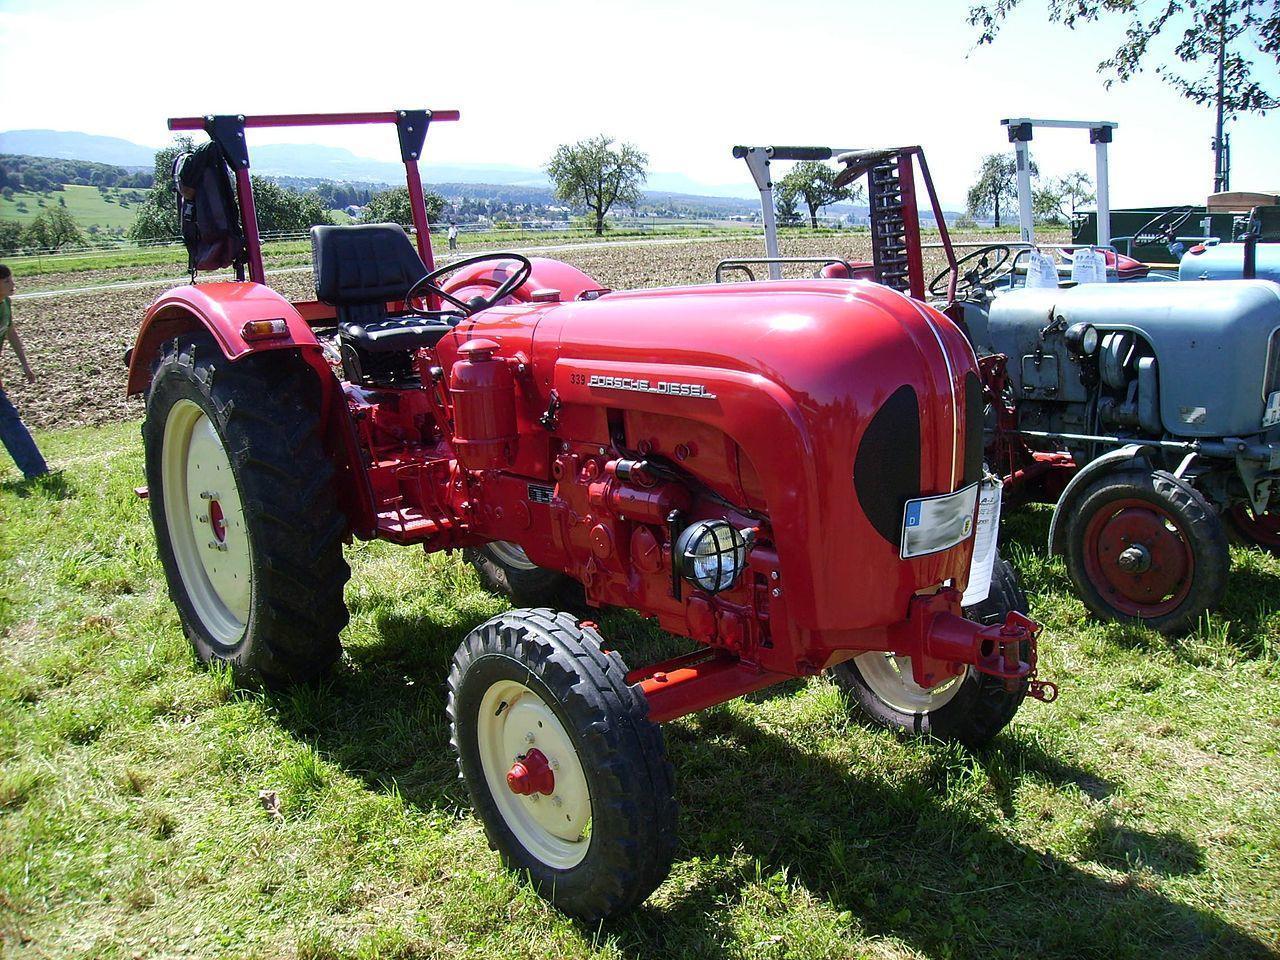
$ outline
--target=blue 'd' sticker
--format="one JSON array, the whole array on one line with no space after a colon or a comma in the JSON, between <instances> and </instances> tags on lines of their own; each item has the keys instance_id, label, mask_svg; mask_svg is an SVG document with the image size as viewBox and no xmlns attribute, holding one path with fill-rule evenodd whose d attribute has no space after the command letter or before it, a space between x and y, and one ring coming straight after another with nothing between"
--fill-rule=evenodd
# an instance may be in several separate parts
<instances>
[{"instance_id":1,"label":"blue 'd' sticker","mask_svg":"<svg viewBox=\"0 0 1280 960\"><path fill-rule=\"evenodd\" d=\"M922 502L918 501L908 502L905 520L905 526L910 527L920 526L921 518L921 514Z\"/></svg>"}]
</instances>

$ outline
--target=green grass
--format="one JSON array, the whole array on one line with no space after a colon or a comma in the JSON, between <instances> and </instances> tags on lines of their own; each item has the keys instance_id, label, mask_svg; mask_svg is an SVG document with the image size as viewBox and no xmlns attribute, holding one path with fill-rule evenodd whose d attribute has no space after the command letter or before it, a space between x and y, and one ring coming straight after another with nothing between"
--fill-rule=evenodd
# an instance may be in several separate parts
<instances>
[{"instance_id":1,"label":"green grass","mask_svg":"<svg viewBox=\"0 0 1280 960\"><path fill-rule=\"evenodd\" d=\"M147 191L140 188L106 188L105 195L95 186L64 185L63 190L44 194L16 191L12 200L0 196L0 219L11 220L28 223L45 210L59 205L59 198L65 199L65 207L83 231L94 225L103 229L119 227L127 229L133 224L139 204L133 201L133 197L144 197ZM122 198L127 202L127 206L119 205ZM27 209L20 210L20 205Z\"/></svg>"},{"instance_id":2,"label":"green grass","mask_svg":"<svg viewBox=\"0 0 1280 960\"><path fill-rule=\"evenodd\" d=\"M1280 643L1280 563L1240 550L1224 611L1176 642L1142 630L1094 623L1069 593L1061 564L1044 557L1045 509L1011 516L1007 531L1045 631L1041 673L1063 686L1057 704L1026 704L1011 728L985 753L901 740L853 723L837 690L825 681L795 682L667 725L682 811L680 848L671 878L635 915L594 929L564 919L498 865L468 809L447 748L442 686L448 656L467 630L502 608L457 559L374 543L353 546L345 661L322 688L272 696L236 691L226 673L195 666L164 591L144 505L131 492L142 476L136 423L45 434L38 438L62 477L26 485L0 460L0 943L5 956L349 958L398 957L714 958L937 957L1245 958L1268 955L1280 938ZM602 625L634 665L668 644L633 615L609 615ZM269 813L258 794L275 790L281 815Z\"/></svg>"}]
</instances>

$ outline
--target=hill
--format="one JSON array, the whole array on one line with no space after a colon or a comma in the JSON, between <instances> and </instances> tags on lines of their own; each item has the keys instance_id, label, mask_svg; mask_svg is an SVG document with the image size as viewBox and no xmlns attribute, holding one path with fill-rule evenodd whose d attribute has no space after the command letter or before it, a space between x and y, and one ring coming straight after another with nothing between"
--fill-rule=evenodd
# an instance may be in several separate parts
<instances>
[{"instance_id":1,"label":"hill","mask_svg":"<svg viewBox=\"0 0 1280 960\"><path fill-rule=\"evenodd\" d=\"M53 189L59 184L86 186L127 187L147 189L153 184L153 173L150 167L144 170L130 170L119 166L77 159L50 158L39 156L0 154L0 188L41 192Z\"/></svg>"},{"instance_id":2,"label":"hill","mask_svg":"<svg viewBox=\"0 0 1280 960\"><path fill-rule=\"evenodd\" d=\"M14 130L0 133L0 152L45 157L91 161L145 170L152 170L155 150L120 138L65 131L43 130Z\"/></svg>"}]
</instances>

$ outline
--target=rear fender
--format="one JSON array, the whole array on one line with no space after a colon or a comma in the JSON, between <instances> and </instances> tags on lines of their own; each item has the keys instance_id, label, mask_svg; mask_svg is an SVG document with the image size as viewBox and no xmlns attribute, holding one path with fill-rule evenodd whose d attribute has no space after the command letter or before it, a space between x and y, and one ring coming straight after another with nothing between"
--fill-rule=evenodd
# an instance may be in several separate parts
<instances>
[{"instance_id":1,"label":"rear fender","mask_svg":"<svg viewBox=\"0 0 1280 960\"><path fill-rule=\"evenodd\" d=\"M1050 523L1048 546L1049 556L1065 554L1067 519L1074 510L1085 491L1096 479L1104 474L1134 466L1148 471L1154 468L1149 456L1154 447L1141 444L1130 444L1111 451L1091 461L1075 473L1064 489L1055 507Z\"/></svg>"},{"instance_id":2,"label":"rear fender","mask_svg":"<svg viewBox=\"0 0 1280 960\"><path fill-rule=\"evenodd\" d=\"M173 337L203 329L213 336L228 359L236 360L250 353L286 349L320 353L320 346L308 323L291 303L266 285L244 282L220 282L177 287L165 292L150 307L144 317L129 359L127 395L142 393L149 384L153 367L162 345ZM266 340L247 341L241 331L249 321L283 319L288 329L286 335Z\"/></svg>"},{"instance_id":3,"label":"rear fender","mask_svg":"<svg viewBox=\"0 0 1280 960\"><path fill-rule=\"evenodd\" d=\"M312 329L293 304L265 285L242 282L226 282L177 287L166 292L149 307L128 357L127 395L134 396L147 390L163 344L177 336L202 331L210 333L227 359L235 361L249 355L281 350L294 350L314 369L321 387L321 413L323 442L335 468L335 486L340 503L356 536L372 537L376 528L371 487L359 453L357 439L342 389L324 357L322 349ZM287 334L264 340L246 340L242 330L249 321L284 319Z\"/></svg>"}]
</instances>

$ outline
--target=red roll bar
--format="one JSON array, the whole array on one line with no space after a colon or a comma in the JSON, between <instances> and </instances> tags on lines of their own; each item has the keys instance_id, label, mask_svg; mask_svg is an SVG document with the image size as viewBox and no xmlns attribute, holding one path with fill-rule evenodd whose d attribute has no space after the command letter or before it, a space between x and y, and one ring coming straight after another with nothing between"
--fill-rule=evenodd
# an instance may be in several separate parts
<instances>
[{"instance_id":1,"label":"red roll bar","mask_svg":"<svg viewBox=\"0 0 1280 960\"><path fill-rule=\"evenodd\" d=\"M419 252L428 272L435 268L421 179L418 168L427 129L431 122L460 120L460 110L417 110L377 112L258 115L209 115L198 117L170 118L167 123L170 131L203 130L219 144L235 172L239 207L244 230L250 280L259 283L265 282L260 239L249 171L250 164L244 132L246 128L358 125L386 123L396 125L406 175L406 181Z\"/></svg>"}]
</instances>

